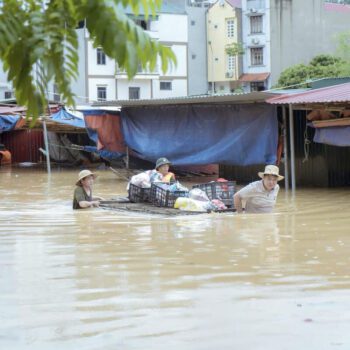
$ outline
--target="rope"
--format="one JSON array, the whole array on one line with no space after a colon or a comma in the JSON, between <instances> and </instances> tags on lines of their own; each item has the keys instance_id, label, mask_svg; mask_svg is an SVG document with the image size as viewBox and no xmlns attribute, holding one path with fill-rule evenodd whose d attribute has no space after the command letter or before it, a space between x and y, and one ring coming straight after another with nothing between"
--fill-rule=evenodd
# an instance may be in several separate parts
<instances>
[{"instance_id":1,"label":"rope","mask_svg":"<svg viewBox=\"0 0 350 350\"><path fill-rule=\"evenodd\" d=\"M304 157L302 161L303 164L309 160L310 146L311 142L308 138L308 125L306 124L304 132Z\"/></svg>"}]
</instances>

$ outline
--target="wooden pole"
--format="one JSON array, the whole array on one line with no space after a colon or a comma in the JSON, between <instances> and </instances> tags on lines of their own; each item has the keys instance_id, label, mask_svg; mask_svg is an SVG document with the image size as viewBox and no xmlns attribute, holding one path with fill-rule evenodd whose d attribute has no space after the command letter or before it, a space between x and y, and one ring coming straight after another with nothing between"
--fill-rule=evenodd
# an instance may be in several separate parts
<instances>
[{"instance_id":1,"label":"wooden pole","mask_svg":"<svg viewBox=\"0 0 350 350\"><path fill-rule=\"evenodd\" d=\"M288 152L287 133L287 115L286 107L284 106L282 106L283 122L283 130L284 150L284 164L285 184L285 191L288 192L289 190L289 175Z\"/></svg>"},{"instance_id":2,"label":"wooden pole","mask_svg":"<svg viewBox=\"0 0 350 350\"><path fill-rule=\"evenodd\" d=\"M43 121L44 139L45 146L46 158L47 166L47 170L48 174L51 174L50 154L49 151L48 137L47 130L46 122L44 119Z\"/></svg>"}]
</instances>

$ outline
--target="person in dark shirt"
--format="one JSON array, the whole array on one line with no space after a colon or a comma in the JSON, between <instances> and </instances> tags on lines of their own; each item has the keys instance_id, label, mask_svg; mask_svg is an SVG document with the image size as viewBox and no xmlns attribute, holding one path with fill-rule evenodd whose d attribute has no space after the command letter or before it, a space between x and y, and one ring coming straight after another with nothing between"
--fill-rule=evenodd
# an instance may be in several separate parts
<instances>
[{"instance_id":1,"label":"person in dark shirt","mask_svg":"<svg viewBox=\"0 0 350 350\"><path fill-rule=\"evenodd\" d=\"M78 180L76 183L76 187L74 192L73 205L73 209L83 209L93 207L98 207L101 199L103 198L97 196L93 197L92 194L92 189L94 181L97 175L93 173L89 170L82 170L78 176Z\"/></svg>"}]
</instances>

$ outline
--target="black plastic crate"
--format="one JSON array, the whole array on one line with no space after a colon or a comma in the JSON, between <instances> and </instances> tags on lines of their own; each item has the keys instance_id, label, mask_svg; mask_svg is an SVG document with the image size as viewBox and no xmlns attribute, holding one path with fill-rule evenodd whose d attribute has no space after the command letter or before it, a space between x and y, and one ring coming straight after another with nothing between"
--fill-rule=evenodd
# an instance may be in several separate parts
<instances>
[{"instance_id":1,"label":"black plastic crate","mask_svg":"<svg viewBox=\"0 0 350 350\"><path fill-rule=\"evenodd\" d=\"M149 202L150 200L150 193L151 189L149 188L143 188L130 183L128 193L129 200L134 203Z\"/></svg>"},{"instance_id":2,"label":"black plastic crate","mask_svg":"<svg viewBox=\"0 0 350 350\"><path fill-rule=\"evenodd\" d=\"M194 185L193 188L198 188L206 192L207 195L210 200L214 199L218 199L222 201L227 207L232 208L234 207L234 202L233 197L235 193L236 183L235 181L228 181L224 182L216 181L212 181L212 182L201 184Z\"/></svg>"},{"instance_id":3,"label":"black plastic crate","mask_svg":"<svg viewBox=\"0 0 350 350\"><path fill-rule=\"evenodd\" d=\"M173 192L165 189L159 186L155 183L152 183L150 197L150 201L155 205L161 207L169 207L173 208L175 203L176 199L180 197L188 197L189 195L188 191L173 191Z\"/></svg>"}]
</instances>

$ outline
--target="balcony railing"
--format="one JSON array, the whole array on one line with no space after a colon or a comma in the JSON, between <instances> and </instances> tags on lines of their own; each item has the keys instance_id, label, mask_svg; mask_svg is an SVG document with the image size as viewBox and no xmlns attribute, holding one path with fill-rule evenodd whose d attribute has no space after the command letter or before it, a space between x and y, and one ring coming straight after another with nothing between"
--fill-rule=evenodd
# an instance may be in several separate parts
<instances>
[{"instance_id":1,"label":"balcony railing","mask_svg":"<svg viewBox=\"0 0 350 350\"><path fill-rule=\"evenodd\" d=\"M158 67L154 67L156 68L152 71L149 69L142 69L142 66L140 65L139 64L136 75L155 75L159 74L159 72ZM123 69L118 66L116 66L116 75L125 75L127 74L125 69Z\"/></svg>"}]
</instances>

